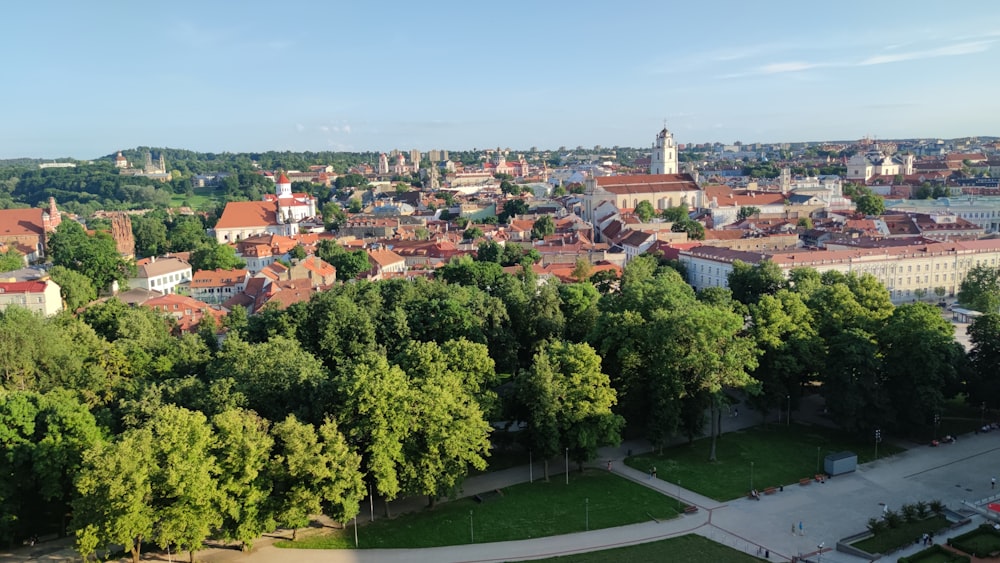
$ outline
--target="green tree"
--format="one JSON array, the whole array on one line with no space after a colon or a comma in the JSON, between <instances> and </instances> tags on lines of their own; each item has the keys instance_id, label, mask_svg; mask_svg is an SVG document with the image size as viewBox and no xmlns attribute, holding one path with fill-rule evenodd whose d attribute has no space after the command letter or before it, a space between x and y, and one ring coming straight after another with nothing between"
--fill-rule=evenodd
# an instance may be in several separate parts
<instances>
[{"instance_id":1,"label":"green tree","mask_svg":"<svg viewBox=\"0 0 1000 563\"><path fill-rule=\"evenodd\" d=\"M687 233L688 238L692 240L704 240L705 234L704 226L697 221L690 219L685 219L679 222L675 222L671 227L671 232L683 232Z\"/></svg>"},{"instance_id":2,"label":"green tree","mask_svg":"<svg viewBox=\"0 0 1000 563\"><path fill-rule=\"evenodd\" d=\"M169 246L165 221L166 216L162 213L132 217L132 229L136 251L139 255L147 257L152 256L158 256L167 252Z\"/></svg>"},{"instance_id":3,"label":"green tree","mask_svg":"<svg viewBox=\"0 0 1000 563\"><path fill-rule=\"evenodd\" d=\"M623 419L611 410L617 401L615 390L611 387L609 378L601 371L601 359L588 344L572 344L556 341L545 344L536 355L530 369L518 375L516 383L518 396L524 410L523 416L527 423L526 436L529 448L545 461L545 477L548 481L548 460L565 450L582 469L582 463L595 458L598 447L619 443Z\"/></svg>"},{"instance_id":4,"label":"green tree","mask_svg":"<svg viewBox=\"0 0 1000 563\"><path fill-rule=\"evenodd\" d=\"M647 223L656 215L656 211L649 201L643 200L637 204L634 210L635 215L638 216L643 223Z\"/></svg>"},{"instance_id":5,"label":"green tree","mask_svg":"<svg viewBox=\"0 0 1000 563\"><path fill-rule=\"evenodd\" d=\"M355 279L362 273L370 271L372 267L368 254L364 250L348 251L334 241L326 239L317 244L316 254L322 259L337 268L337 279L341 281L347 281Z\"/></svg>"},{"instance_id":6,"label":"green tree","mask_svg":"<svg viewBox=\"0 0 1000 563\"><path fill-rule=\"evenodd\" d=\"M857 211L867 216L879 216L883 214L885 210L885 202L879 195L872 193L866 193L855 198L854 201Z\"/></svg>"},{"instance_id":7,"label":"green tree","mask_svg":"<svg viewBox=\"0 0 1000 563\"><path fill-rule=\"evenodd\" d=\"M966 308L985 313L992 313L1000 311L1000 269L994 268L984 264L977 264L970 269L960 284L957 296L959 304Z\"/></svg>"},{"instance_id":8,"label":"green tree","mask_svg":"<svg viewBox=\"0 0 1000 563\"><path fill-rule=\"evenodd\" d=\"M108 289L115 280L124 287L130 277L135 275L135 267L133 263L121 257L118 253L115 241L110 235L104 232L98 232L92 236L87 235L82 226L75 221L63 221L50 237L48 247L50 257L54 265L67 267L88 277L99 290Z\"/></svg>"},{"instance_id":9,"label":"green tree","mask_svg":"<svg viewBox=\"0 0 1000 563\"><path fill-rule=\"evenodd\" d=\"M974 319L968 328L968 334L972 347L969 353L970 372L967 383L967 392L970 404L980 404L984 403L992 409L1000 407L1000 313L990 312Z\"/></svg>"},{"instance_id":10,"label":"green tree","mask_svg":"<svg viewBox=\"0 0 1000 563\"><path fill-rule=\"evenodd\" d=\"M210 242L201 219L196 216L180 216L174 220L168 233L169 245L171 251L176 252L187 252L195 250L201 246Z\"/></svg>"},{"instance_id":11,"label":"green tree","mask_svg":"<svg viewBox=\"0 0 1000 563\"><path fill-rule=\"evenodd\" d=\"M733 298L744 304L756 303L763 295L773 295L785 285L784 275L780 267L770 260L764 260L752 266L739 260L734 260L731 271L727 278L729 288L732 292Z\"/></svg>"},{"instance_id":12,"label":"green tree","mask_svg":"<svg viewBox=\"0 0 1000 563\"><path fill-rule=\"evenodd\" d=\"M798 219L796 225L808 230L813 228L813 223L811 217L802 217Z\"/></svg>"},{"instance_id":13,"label":"green tree","mask_svg":"<svg viewBox=\"0 0 1000 563\"><path fill-rule=\"evenodd\" d=\"M50 278L60 287L61 295L66 307L70 311L75 311L95 300L97 296L97 292L90 278L64 266L54 266L49 271Z\"/></svg>"},{"instance_id":14,"label":"green tree","mask_svg":"<svg viewBox=\"0 0 1000 563\"><path fill-rule=\"evenodd\" d=\"M535 220L532 228L531 235L533 240L542 239L546 236L551 235L555 233L555 225L551 216L547 215L544 215Z\"/></svg>"},{"instance_id":15,"label":"green tree","mask_svg":"<svg viewBox=\"0 0 1000 563\"><path fill-rule=\"evenodd\" d=\"M306 258L307 254L304 247L300 244L295 245L288 254L291 259L301 260Z\"/></svg>"},{"instance_id":16,"label":"green tree","mask_svg":"<svg viewBox=\"0 0 1000 563\"><path fill-rule=\"evenodd\" d=\"M336 230L346 222L347 216L343 209L339 204L333 202L329 202L324 204L321 210L325 229L330 230Z\"/></svg>"},{"instance_id":17,"label":"green tree","mask_svg":"<svg viewBox=\"0 0 1000 563\"><path fill-rule=\"evenodd\" d=\"M76 479L76 485L79 495L73 502L73 526L76 531L78 552L87 559L100 549L110 549L112 545L120 546L131 555L133 563L139 563L142 542L152 536L158 511L153 504L153 493L150 473L153 469L153 437L149 429L134 429L127 431L109 443L96 445L84 453L82 468Z\"/></svg>"},{"instance_id":18,"label":"green tree","mask_svg":"<svg viewBox=\"0 0 1000 563\"><path fill-rule=\"evenodd\" d=\"M675 207L668 207L660 212L662 218L666 221L674 223L682 222L688 220L689 216L687 208L683 206L677 206Z\"/></svg>"},{"instance_id":19,"label":"green tree","mask_svg":"<svg viewBox=\"0 0 1000 563\"><path fill-rule=\"evenodd\" d=\"M246 263L239 259L236 255L235 248L229 245L219 244L213 240L210 240L193 251L190 256L190 263L193 270L213 270L218 269L229 270L246 267Z\"/></svg>"},{"instance_id":20,"label":"green tree","mask_svg":"<svg viewBox=\"0 0 1000 563\"><path fill-rule=\"evenodd\" d=\"M311 425L299 422L294 416L290 416L275 426L272 433L275 439L276 449L271 471L274 476L274 486L272 496L274 518L280 525L294 529L292 540L296 539L297 529L308 524L310 515L325 513L342 523L357 514L364 490L359 469L360 457L349 449L333 421L326 421L318 431Z\"/></svg>"},{"instance_id":21,"label":"green tree","mask_svg":"<svg viewBox=\"0 0 1000 563\"><path fill-rule=\"evenodd\" d=\"M760 208L755 206L741 206L737 214L737 219L741 221L760 214L761 212Z\"/></svg>"},{"instance_id":22,"label":"green tree","mask_svg":"<svg viewBox=\"0 0 1000 563\"><path fill-rule=\"evenodd\" d=\"M470 227L463 232L463 239L467 240L474 241L484 236L482 229L478 227Z\"/></svg>"},{"instance_id":23,"label":"green tree","mask_svg":"<svg viewBox=\"0 0 1000 563\"><path fill-rule=\"evenodd\" d=\"M0 253L0 272L7 272L19 269L25 266L24 256L15 250L12 249L5 252Z\"/></svg>"}]
</instances>

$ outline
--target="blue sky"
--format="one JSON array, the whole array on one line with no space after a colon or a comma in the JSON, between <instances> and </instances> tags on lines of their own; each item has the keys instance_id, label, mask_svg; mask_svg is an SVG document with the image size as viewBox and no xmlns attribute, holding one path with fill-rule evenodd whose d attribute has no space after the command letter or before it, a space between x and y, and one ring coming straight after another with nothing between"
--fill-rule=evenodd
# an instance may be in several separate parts
<instances>
[{"instance_id":1,"label":"blue sky","mask_svg":"<svg viewBox=\"0 0 1000 563\"><path fill-rule=\"evenodd\" d=\"M640 1L372 2L367 0L199 2L88 2L54 1L9 2L0 7L4 80L0 92L0 157L95 157L142 144L206 151L451 149L649 145L665 119L678 142L762 142L837 139L1000 135L1000 2L776 1Z\"/></svg>"}]
</instances>

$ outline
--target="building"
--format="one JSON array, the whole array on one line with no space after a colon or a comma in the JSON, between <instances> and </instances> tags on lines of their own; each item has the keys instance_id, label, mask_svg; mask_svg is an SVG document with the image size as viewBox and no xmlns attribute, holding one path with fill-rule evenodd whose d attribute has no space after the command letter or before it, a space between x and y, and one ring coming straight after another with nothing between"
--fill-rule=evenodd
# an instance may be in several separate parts
<instances>
[{"instance_id":1,"label":"building","mask_svg":"<svg viewBox=\"0 0 1000 563\"><path fill-rule=\"evenodd\" d=\"M41 279L28 281L8 281L0 282L0 312L11 306L18 306L47 317L54 315L63 310L61 294L61 288L53 281L49 279Z\"/></svg>"},{"instance_id":2,"label":"building","mask_svg":"<svg viewBox=\"0 0 1000 563\"><path fill-rule=\"evenodd\" d=\"M848 160L846 179L866 182L877 176L893 177L899 175L913 175L915 157L909 154L892 157L875 144L872 150L857 153Z\"/></svg>"},{"instance_id":3,"label":"building","mask_svg":"<svg viewBox=\"0 0 1000 563\"><path fill-rule=\"evenodd\" d=\"M57 208L54 198L50 197L47 208L0 209L0 242L7 243L18 248L19 251L28 256L35 253L39 259L45 257L46 253L47 236L56 229L61 222L61 214ZM31 248L33 253L22 251Z\"/></svg>"},{"instance_id":4,"label":"building","mask_svg":"<svg viewBox=\"0 0 1000 563\"><path fill-rule=\"evenodd\" d=\"M263 201L277 203L277 215L287 223L299 222L307 218L315 217L317 213L317 202L316 198L306 193L292 193L291 182L285 174L281 172L276 181L276 194L264 194Z\"/></svg>"},{"instance_id":5,"label":"building","mask_svg":"<svg viewBox=\"0 0 1000 563\"><path fill-rule=\"evenodd\" d=\"M211 304L218 304L244 291L250 276L248 271L244 269L225 270L216 269L214 270L200 270L194 273L191 282L191 296L200 301Z\"/></svg>"},{"instance_id":6,"label":"building","mask_svg":"<svg viewBox=\"0 0 1000 563\"><path fill-rule=\"evenodd\" d=\"M642 201L648 201L658 211L672 207L681 206L689 209L703 207L703 191L690 174L660 174L658 175L631 175L592 177L586 178L584 193L580 195L582 206L580 211L583 219L591 223L595 220L594 211L602 202L611 202L618 210L633 209Z\"/></svg>"},{"instance_id":7,"label":"building","mask_svg":"<svg viewBox=\"0 0 1000 563\"><path fill-rule=\"evenodd\" d=\"M197 331L200 323L204 317L209 316L214 318L217 326L221 326L222 321L227 313L223 308L216 306L211 306L205 303L187 296L173 294L154 297L144 301L141 305L153 309L175 320L175 328L178 332L187 333L192 333Z\"/></svg>"},{"instance_id":8,"label":"building","mask_svg":"<svg viewBox=\"0 0 1000 563\"><path fill-rule=\"evenodd\" d=\"M664 127L654 141L650 162L650 175L669 174L678 174L677 147L674 142L673 136L664 125Z\"/></svg>"},{"instance_id":9,"label":"building","mask_svg":"<svg viewBox=\"0 0 1000 563\"><path fill-rule=\"evenodd\" d=\"M189 283L192 278L192 269L190 264L185 261L173 256L166 256L161 258L153 257L141 259L136 262L137 270L137 276L130 279L128 284L130 288L136 288L159 292L165 294L171 294L176 292L176 288L180 285Z\"/></svg>"},{"instance_id":10,"label":"building","mask_svg":"<svg viewBox=\"0 0 1000 563\"><path fill-rule=\"evenodd\" d=\"M235 243L252 236L270 234L286 236L291 236L298 233L298 221L286 222L279 210L279 204L277 200L255 202L231 202L227 203L222 215L214 228L210 232L220 244L227 243Z\"/></svg>"},{"instance_id":11,"label":"building","mask_svg":"<svg viewBox=\"0 0 1000 563\"><path fill-rule=\"evenodd\" d=\"M955 295L969 270L977 265L984 264L995 268L1000 266L1000 238L983 240L931 243L842 250L810 250L802 249L786 252L747 252L715 247L702 246L680 251L678 259L688 267L688 281L697 291L709 287L727 287L733 261L738 260L753 265L765 260L773 261L786 275L793 269L803 267L811 268L821 273L832 270L847 274L871 274L885 286L894 302L910 301L922 293L928 296L934 295L937 288L943 288L946 295Z\"/></svg>"}]
</instances>

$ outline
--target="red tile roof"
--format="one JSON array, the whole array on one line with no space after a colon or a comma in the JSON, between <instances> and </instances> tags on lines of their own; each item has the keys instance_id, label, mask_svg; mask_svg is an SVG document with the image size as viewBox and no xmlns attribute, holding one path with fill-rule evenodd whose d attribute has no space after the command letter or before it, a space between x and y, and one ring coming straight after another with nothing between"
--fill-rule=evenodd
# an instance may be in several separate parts
<instances>
[{"instance_id":1,"label":"red tile roof","mask_svg":"<svg viewBox=\"0 0 1000 563\"><path fill-rule=\"evenodd\" d=\"M661 174L659 175L627 175L599 177L595 179L598 187L617 195L628 194L689 191L700 190L691 174Z\"/></svg>"},{"instance_id":2,"label":"red tile roof","mask_svg":"<svg viewBox=\"0 0 1000 563\"><path fill-rule=\"evenodd\" d=\"M216 225L216 229L223 229L266 226L277 224L277 203L261 201L259 202L233 202L227 203L222 215Z\"/></svg>"},{"instance_id":3,"label":"red tile roof","mask_svg":"<svg viewBox=\"0 0 1000 563\"><path fill-rule=\"evenodd\" d=\"M40 208L27 208L23 209L6 209L0 210L0 237L7 236L22 236L27 235L44 236L43 210Z\"/></svg>"}]
</instances>

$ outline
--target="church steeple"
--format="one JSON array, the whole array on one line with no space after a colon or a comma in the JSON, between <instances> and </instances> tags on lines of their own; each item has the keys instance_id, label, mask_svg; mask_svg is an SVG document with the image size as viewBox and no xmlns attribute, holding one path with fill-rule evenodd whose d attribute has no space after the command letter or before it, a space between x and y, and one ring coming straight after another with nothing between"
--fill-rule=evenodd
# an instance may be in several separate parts
<instances>
[{"instance_id":1,"label":"church steeple","mask_svg":"<svg viewBox=\"0 0 1000 563\"><path fill-rule=\"evenodd\" d=\"M677 155L677 148L674 143L673 136L664 124L664 126L657 136L653 146L650 163L650 174L678 174Z\"/></svg>"}]
</instances>

